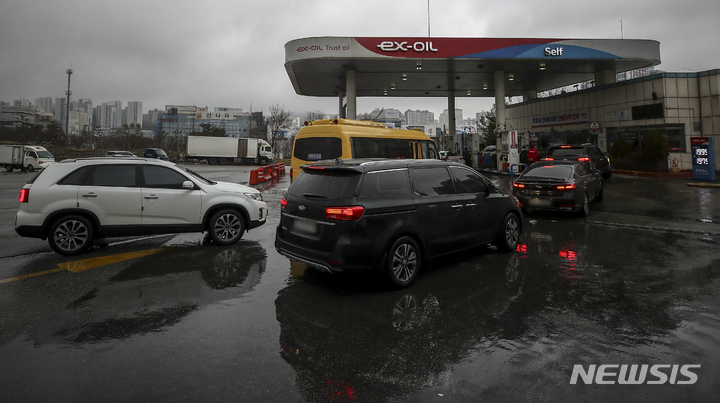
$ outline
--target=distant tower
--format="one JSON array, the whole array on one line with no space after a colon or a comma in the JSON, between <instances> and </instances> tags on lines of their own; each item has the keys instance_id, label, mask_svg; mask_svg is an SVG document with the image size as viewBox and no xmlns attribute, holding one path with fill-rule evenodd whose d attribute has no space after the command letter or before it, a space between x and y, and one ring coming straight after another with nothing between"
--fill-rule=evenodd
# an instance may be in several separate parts
<instances>
[{"instance_id":1,"label":"distant tower","mask_svg":"<svg viewBox=\"0 0 720 403\"><path fill-rule=\"evenodd\" d=\"M66 72L68 76L68 88L66 92L67 97L66 110L65 134L69 136L69 112L70 100L70 96L72 93L70 89L70 85L71 75L74 71L71 69L67 69Z\"/></svg>"}]
</instances>

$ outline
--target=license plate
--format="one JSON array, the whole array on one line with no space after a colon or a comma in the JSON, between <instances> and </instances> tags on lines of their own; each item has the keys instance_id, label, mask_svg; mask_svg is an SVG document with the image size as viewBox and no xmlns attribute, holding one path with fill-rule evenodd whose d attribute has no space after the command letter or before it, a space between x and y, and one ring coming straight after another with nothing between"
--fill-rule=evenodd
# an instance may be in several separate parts
<instances>
[{"instance_id":1,"label":"license plate","mask_svg":"<svg viewBox=\"0 0 720 403\"><path fill-rule=\"evenodd\" d=\"M309 234L315 234L317 230L317 223L313 221L305 220L298 220L296 219L293 224L293 228L297 231Z\"/></svg>"},{"instance_id":2,"label":"license plate","mask_svg":"<svg viewBox=\"0 0 720 403\"><path fill-rule=\"evenodd\" d=\"M546 207L551 206L552 202L551 200L537 198L533 198L528 201L528 205L535 207Z\"/></svg>"}]
</instances>

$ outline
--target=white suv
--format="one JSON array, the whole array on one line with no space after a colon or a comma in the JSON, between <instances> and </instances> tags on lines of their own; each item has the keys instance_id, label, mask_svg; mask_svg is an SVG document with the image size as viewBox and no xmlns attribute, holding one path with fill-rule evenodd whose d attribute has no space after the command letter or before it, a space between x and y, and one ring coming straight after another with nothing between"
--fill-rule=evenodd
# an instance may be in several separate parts
<instances>
[{"instance_id":1,"label":"white suv","mask_svg":"<svg viewBox=\"0 0 720 403\"><path fill-rule=\"evenodd\" d=\"M237 242L246 231L264 224L267 217L267 206L258 190L238 184L211 181L192 171L161 160L136 158L130 159L108 157L104 158L71 159L50 165L21 189L19 198L20 204L15 221L15 231L22 236L48 239L50 246L57 252L64 255L78 254L93 245L93 239L106 237L207 231L215 244L226 245Z\"/></svg>"}]
</instances>

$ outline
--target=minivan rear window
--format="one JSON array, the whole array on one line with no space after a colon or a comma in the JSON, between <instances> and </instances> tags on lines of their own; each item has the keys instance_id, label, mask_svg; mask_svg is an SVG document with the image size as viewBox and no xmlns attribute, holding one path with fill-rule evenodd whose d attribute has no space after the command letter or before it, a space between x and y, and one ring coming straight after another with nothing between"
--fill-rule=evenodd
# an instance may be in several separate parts
<instances>
[{"instance_id":1,"label":"minivan rear window","mask_svg":"<svg viewBox=\"0 0 720 403\"><path fill-rule=\"evenodd\" d=\"M319 170L307 169L292 182L286 193L292 196L296 197L328 199L328 200L351 197L354 197L361 175L359 172L344 170Z\"/></svg>"},{"instance_id":2,"label":"minivan rear window","mask_svg":"<svg viewBox=\"0 0 720 403\"><path fill-rule=\"evenodd\" d=\"M363 181L360 193L361 196L373 196L397 194L403 194L409 191L408 173L406 169L394 169L396 170L380 171L367 173Z\"/></svg>"},{"instance_id":3,"label":"minivan rear window","mask_svg":"<svg viewBox=\"0 0 720 403\"><path fill-rule=\"evenodd\" d=\"M340 138L330 137L312 137L308 138L303 138L295 140L294 147L293 156L298 159L304 161L315 161L325 159L333 159L342 157L342 141Z\"/></svg>"}]
</instances>

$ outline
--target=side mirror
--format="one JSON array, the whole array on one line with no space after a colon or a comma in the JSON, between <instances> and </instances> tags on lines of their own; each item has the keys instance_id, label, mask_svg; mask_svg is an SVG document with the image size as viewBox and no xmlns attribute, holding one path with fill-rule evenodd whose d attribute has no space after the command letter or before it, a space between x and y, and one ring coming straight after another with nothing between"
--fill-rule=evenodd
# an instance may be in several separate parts
<instances>
[{"instance_id":1,"label":"side mirror","mask_svg":"<svg viewBox=\"0 0 720 403\"><path fill-rule=\"evenodd\" d=\"M189 181L185 181L182 183L182 187L183 189L192 190L196 187L195 186L193 182L188 180Z\"/></svg>"}]
</instances>

